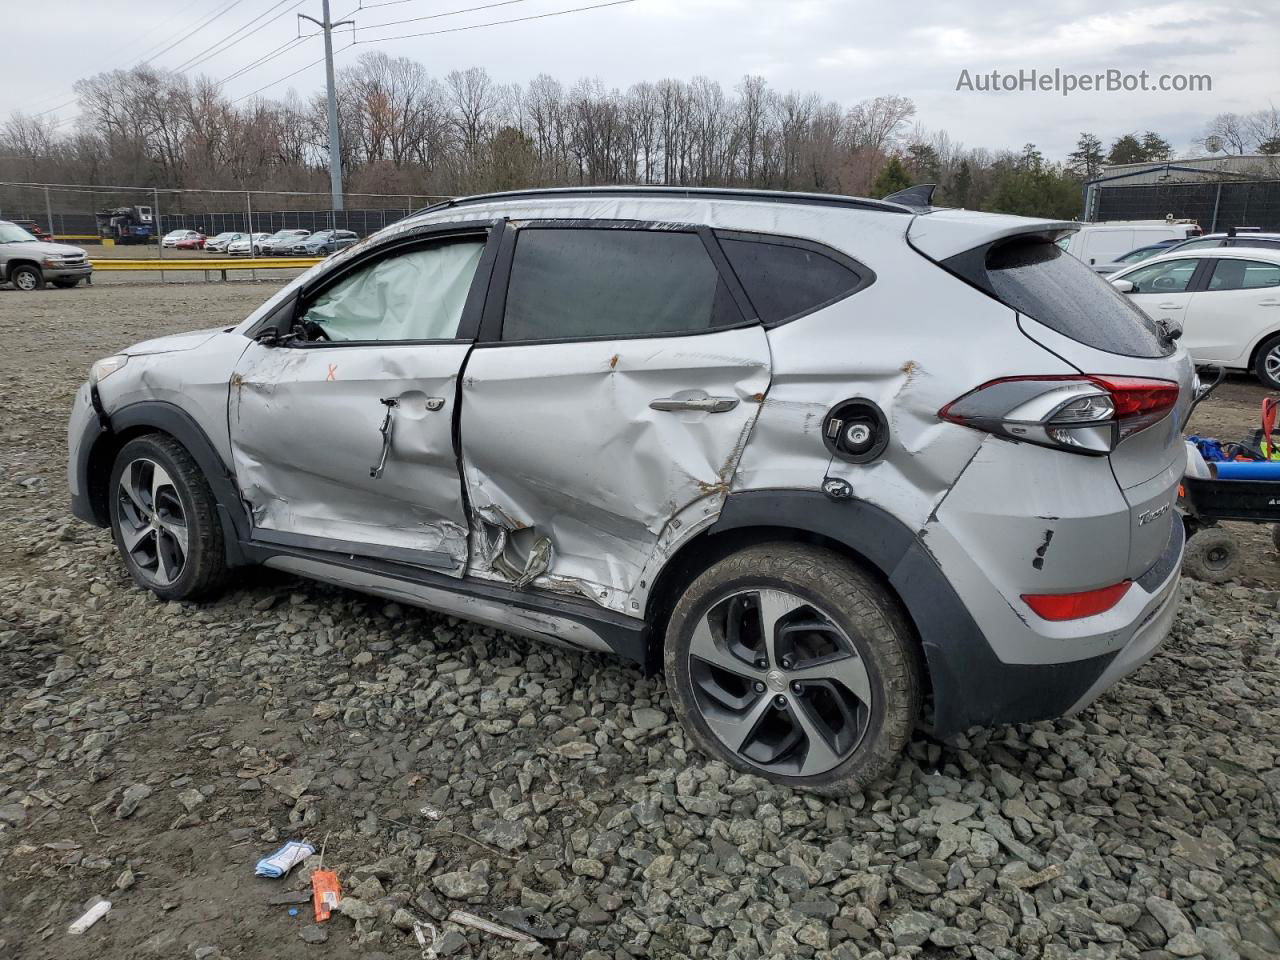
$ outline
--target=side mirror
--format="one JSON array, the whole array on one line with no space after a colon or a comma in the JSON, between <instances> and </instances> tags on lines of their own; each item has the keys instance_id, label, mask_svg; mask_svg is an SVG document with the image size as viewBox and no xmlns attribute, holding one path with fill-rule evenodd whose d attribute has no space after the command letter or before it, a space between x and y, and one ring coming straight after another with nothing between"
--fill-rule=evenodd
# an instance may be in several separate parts
<instances>
[{"instance_id":1,"label":"side mirror","mask_svg":"<svg viewBox=\"0 0 1280 960\"><path fill-rule=\"evenodd\" d=\"M1130 294L1134 292L1136 288L1132 282L1125 279L1117 279L1111 281L1112 286L1118 291L1125 294Z\"/></svg>"}]
</instances>

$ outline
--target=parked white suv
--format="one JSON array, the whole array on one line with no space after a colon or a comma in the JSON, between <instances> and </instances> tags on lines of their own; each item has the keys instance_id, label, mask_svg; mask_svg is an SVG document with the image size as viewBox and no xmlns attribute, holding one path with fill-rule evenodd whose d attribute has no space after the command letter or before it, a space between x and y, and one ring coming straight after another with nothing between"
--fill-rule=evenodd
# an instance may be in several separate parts
<instances>
[{"instance_id":1,"label":"parked white suv","mask_svg":"<svg viewBox=\"0 0 1280 960\"><path fill-rule=\"evenodd\" d=\"M1254 372L1264 385L1280 390L1280 248L1221 247L1181 248L1112 275L1111 282L1156 322L1181 329L1181 342L1195 362Z\"/></svg>"},{"instance_id":2,"label":"parked white suv","mask_svg":"<svg viewBox=\"0 0 1280 960\"><path fill-rule=\"evenodd\" d=\"M604 188L533 191L456 200L424 210L313 267L236 326L150 340L96 363L71 413L69 478L75 515L113 530L124 564L138 583L166 600L207 596L224 587L228 567L259 563L591 651L609 651L665 672L681 720L701 751L779 782L828 793L867 784L892 764L918 722L944 737L978 724L1036 720L1078 711L1153 654L1173 620L1184 537L1173 506L1186 457L1179 429L1191 402L1191 361L1122 295L1054 243L1072 224L931 208L914 192L901 202L719 189Z\"/></svg>"}]
</instances>

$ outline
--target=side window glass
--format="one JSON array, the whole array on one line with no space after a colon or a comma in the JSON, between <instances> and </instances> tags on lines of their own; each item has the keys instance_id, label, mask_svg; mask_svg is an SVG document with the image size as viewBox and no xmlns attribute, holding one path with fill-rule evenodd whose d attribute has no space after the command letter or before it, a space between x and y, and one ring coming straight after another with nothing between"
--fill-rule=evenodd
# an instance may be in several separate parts
<instances>
[{"instance_id":1,"label":"side window glass","mask_svg":"<svg viewBox=\"0 0 1280 960\"><path fill-rule=\"evenodd\" d=\"M329 341L404 341L450 339L457 335L466 299L484 247L482 238L421 248L382 259L356 271L314 298L303 319L318 326Z\"/></svg>"},{"instance_id":2,"label":"side window glass","mask_svg":"<svg viewBox=\"0 0 1280 960\"><path fill-rule=\"evenodd\" d=\"M1251 261L1227 259L1223 258L1216 263L1209 285L1209 290L1234 290L1270 288L1280 286L1280 265Z\"/></svg>"},{"instance_id":3,"label":"side window glass","mask_svg":"<svg viewBox=\"0 0 1280 960\"><path fill-rule=\"evenodd\" d=\"M720 242L726 257L763 322L767 324L777 323L823 306L847 295L859 287L863 279L860 274L827 256L802 247L764 241L722 238Z\"/></svg>"},{"instance_id":4,"label":"side window glass","mask_svg":"<svg viewBox=\"0 0 1280 960\"><path fill-rule=\"evenodd\" d=\"M702 331L739 322L743 318L697 233L632 229L529 228L519 232L512 262L502 333L503 341L643 336Z\"/></svg>"},{"instance_id":5,"label":"side window glass","mask_svg":"<svg viewBox=\"0 0 1280 960\"><path fill-rule=\"evenodd\" d=\"M1134 293L1176 293L1185 291L1194 273L1198 260L1186 259L1151 265L1145 268L1139 268L1123 278L1134 284Z\"/></svg>"}]
</instances>

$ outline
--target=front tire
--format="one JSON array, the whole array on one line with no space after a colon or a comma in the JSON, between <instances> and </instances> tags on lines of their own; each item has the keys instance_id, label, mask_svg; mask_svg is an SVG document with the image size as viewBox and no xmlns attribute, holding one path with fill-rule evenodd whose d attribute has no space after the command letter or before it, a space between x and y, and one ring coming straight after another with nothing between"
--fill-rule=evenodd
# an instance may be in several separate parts
<instances>
[{"instance_id":1,"label":"front tire","mask_svg":"<svg viewBox=\"0 0 1280 960\"><path fill-rule=\"evenodd\" d=\"M1259 349L1255 359L1254 372L1263 385L1271 389L1280 389L1280 334L1263 343Z\"/></svg>"},{"instance_id":2,"label":"front tire","mask_svg":"<svg viewBox=\"0 0 1280 960\"><path fill-rule=\"evenodd\" d=\"M118 551L135 582L165 600L196 600L218 593L227 580L224 540L212 491L195 461L181 444L166 435L150 434L127 442L117 455L108 485L111 527Z\"/></svg>"},{"instance_id":3,"label":"front tire","mask_svg":"<svg viewBox=\"0 0 1280 960\"><path fill-rule=\"evenodd\" d=\"M43 275L39 268L31 265L23 264L14 268L10 273L9 279L14 288L20 291L29 292L41 289L46 285Z\"/></svg>"},{"instance_id":4,"label":"front tire","mask_svg":"<svg viewBox=\"0 0 1280 960\"><path fill-rule=\"evenodd\" d=\"M828 795L855 792L869 785L895 763L909 739L921 709L921 669L917 643L891 593L844 556L810 545L779 543L746 548L713 565L690 584L673 610L666 633L665 670L676 711L697 748L739 769L785 785Z\"/></svg>"}]
</instances>

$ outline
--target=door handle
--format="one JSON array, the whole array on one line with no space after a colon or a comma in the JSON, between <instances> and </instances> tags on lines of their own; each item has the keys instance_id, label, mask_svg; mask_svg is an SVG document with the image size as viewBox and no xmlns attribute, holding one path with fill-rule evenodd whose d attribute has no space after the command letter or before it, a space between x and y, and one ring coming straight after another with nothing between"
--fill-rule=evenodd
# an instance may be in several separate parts
<instances>
[{"instance_id":1,"label":"door handle","mask_svg":"<svg viewBox=\"0 0 1280 960\"><path fill-rule=\"evenodd\" d=\"M1185 304L1179 304L1163 303L1157 305L1157 309L1166 310L1179 310L1184 308Z\"/></svg>"},{"instance_id":2,"label":"door handle","mask_svg":"<svg viewBox=\"0 0 1280 960\"><path fill-rule=\"evenodd\" d=\"M1259 306L1280 306L1280 300L1264 300L1259 302Z\"/></svg>"},{"instance_id":3,"label":"door handle","mask_svg":"<svg viewBox=\"0 0 1280 960\"><path fill-rule=\"evenodd\" d=\"M380 479L384 470L391 446L394 427L394 412L399 404L398 398L386 398L379 401L386 407L385 416L379 429L382 439L380 458L369 472L371 478Z\"/></svg>"},{"instance_id":4,"label":"door handle","mask_svg":"<svg viewBox=\"0 0 1280 960\"><path fill-rule=\"evenodd\" d=\"M710 396L702 391L690 391L680 395L655 399L650 402L650 408L659 411L690 411L712 413L721 413L733 410L739 403L738 397Z\"/></svg>"}]
</instances>

